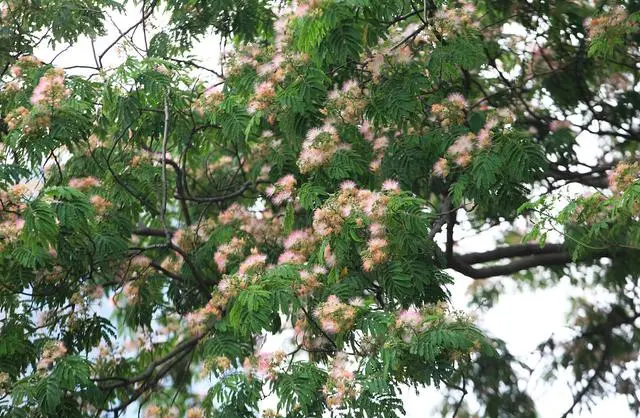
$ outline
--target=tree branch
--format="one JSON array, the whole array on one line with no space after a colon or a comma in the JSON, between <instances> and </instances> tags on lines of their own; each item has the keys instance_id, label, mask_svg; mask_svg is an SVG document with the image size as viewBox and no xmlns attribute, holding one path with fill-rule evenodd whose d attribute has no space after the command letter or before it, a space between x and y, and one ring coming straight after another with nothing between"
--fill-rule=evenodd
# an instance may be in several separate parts
<instances>
[{"instance_id":1,"label":"tree branch","mask_svg":"<svg viewBox=\"0 0 640 418\"><path fill-rule=\"evenodd\" d=\"M505 265L499 265L480 268L475 268L464 261L457 255L453 255L448 261L448 267L453 269L473 279L484 279L496 276L510 275L518 272L524 270L539 266L547 266L564 265L572 261L571 255L567 252L560 252L558 253L552 253L537 255L533 255L520 258Z\"/></svg>"},{"instance_id":2,"label":"tree branch","mask_svg":"<svg viewBox=\"0 0 640 418\"><path fill-rule=\"evenodd\" d=\"M523 257L536 255L566 252L563 244L546 244L542 246L536 243L531 243L529 244L514 245L506 247L500 247L489 251L463 254L456 256L460 261L470 265L474 264L500 260L507 258Z\"/></svg>"}]
</instances>

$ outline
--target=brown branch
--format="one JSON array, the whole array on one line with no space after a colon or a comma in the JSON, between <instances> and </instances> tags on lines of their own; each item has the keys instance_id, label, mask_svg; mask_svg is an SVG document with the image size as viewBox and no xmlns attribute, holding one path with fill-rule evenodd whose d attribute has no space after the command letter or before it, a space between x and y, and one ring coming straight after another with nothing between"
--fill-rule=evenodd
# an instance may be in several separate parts
<instances>
[{"instance_id":1,"label":"brown branch","mask_svg":"<svg viewBox=\"0 0 640 418\"><path fill-rule=\"evenodd\" d=\"M591 388L595 383L601 376L607 366L607 361L609 356L610 348L610 341L606 342L603 352L598 364L594 370L594 374L588 378L587 382L584 386L574 397L572 404L565 412L560 418L566 418L573 413L573 411L576 407L588 393Z\"/></svg>"},{"instance_id":2,"label":"brown branch","mask_svg":"<svg viewBox=\"0 0 640 418\"><path fill-rule=\"evenodd\" d=\"M160 229L144 227L141 227L133 231L133 235L143 236L164 237L165 237L165 233L164 229ZM175 230L169 227L169 231L172 235L175 231Z\"/></svg>"},{"instance_id":3,"label":"brown branch","mask_svg":"<svg viewBox=\"0 0 640 418\"><path fill-rule=\"evenodd\" d=\"M546 244L542 246L536 243L529 244L514 245L506 247L500 247L489 251L463 254L456 257L463 262L470 265L474 264L500 260L507 258L523 257L536 255L556 253L562 253L566 252L563 244Z\"/></svg>"},{"instance_id":4,"label":"brown branch","mask_svg":"<svg viewBox=\"0 0 640 418\"><path fill-rule=\"evenodd\" d=\"M154 0L149 6L147 12L143 14L142 18L122 33L110 44L107 47L98 57L97 62L98 60L99 67L102 67L102 60L105 55L123 38L130 32L139 26L139 25L144 23L146 19L148 19L151 15L155 6L158 2L158 0Z\"/></svg>"},{"instance_id":5,"label":"brown branch","mask_svg":"<svg viewBox=\"0 0 640 418\"><path fill-rule=\"evenodd\" d=\"M448 267L453 269L473 279L484 279L496 276L501 276L514 274L520 271L540 266L551 266L564 265L572 261L571 255L567 252L561 252L557 253L552 253L528 256L517 259L506 265L499 265L480 268L475 268L465 262L457 255L453 255L448 261Z\"/></svg>"}]
</instances>

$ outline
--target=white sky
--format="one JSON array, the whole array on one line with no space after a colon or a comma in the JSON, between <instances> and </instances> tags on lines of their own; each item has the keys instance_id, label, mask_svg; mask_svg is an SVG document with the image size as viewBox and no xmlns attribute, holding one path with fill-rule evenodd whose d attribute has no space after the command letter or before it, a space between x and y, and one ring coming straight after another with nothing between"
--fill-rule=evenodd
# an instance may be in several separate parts
<instances>
[{"instance_id":1,"label":"white sky","mask_svg":"<svg viewBox=\"0 0 640 418\"><path fill-rule=\"evenodd\" d=\"M573 289L565 282L553 288L542 291L528 291L518 294L504 295L496 305L486 313L479 313L478 324L491 335L506 341L511 352L523 360L534 360L528 364L534 367L536 358L535 353L537 345L551 336L571 335L566 323L566 314L569 308L568 298ZM567 381L561 378L555 384L547 385L534 373L527 385L542 418L559 418L572 403L572 391ZM435 417L433 408L441 398L436 389L427 389L417 395L410 389L403 396L408 418ZM601 401L592 411L576 411L574 417L593 418L613 416L620 418L632 417L624 399L620 397ZM57 58L54 64L61 67L85 64L94 65L89 39L80 40ZM208 37L192 49L192 55L197 56L203 65L210 68L219 68L219 43L212 37ZM499 236L499 232L491 231L481 236L465 238L457 247L460 252L476 252L493 248L494 239ZM473 281L453 271L450 273L457 279L452 289L454 307L467 312L468 297L467 288ZM129 10L125 15L113 14L113 19L123 31L140 18L139 10ZM585 137L580 140L583 155L595 157L599 151L597 138ZM106 37L96 40L96 49L99 53L119 34L113 25L108 25L110 31ZM45 45L36 50L36 56L47 63L65 46L58 47L55 51ZM104 57L105 66L118 65L124 56L114 48ZM269 340L264 349L277 349L280 342ZM132 416L136 416L137 408L131 408ZM208 73L202 72L202 77L210 77ZM143 45L141 39L137 39L137 45ZM490 280L510 280L505 277ZM74 73L84 73L81 69ZM156 21L159 26L163 23Z\"/></svg>"}]
</instances>

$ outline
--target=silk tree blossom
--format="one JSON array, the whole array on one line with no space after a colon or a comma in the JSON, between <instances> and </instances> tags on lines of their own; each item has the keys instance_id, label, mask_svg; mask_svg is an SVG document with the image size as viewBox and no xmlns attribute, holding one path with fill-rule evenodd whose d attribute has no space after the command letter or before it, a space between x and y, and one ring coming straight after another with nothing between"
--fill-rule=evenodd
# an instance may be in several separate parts
<instances>
[{"instance_id":1,"label":"silk tree blossom","mask_svg":"<svg viewBox=\"0 0 640 418\"><path fill-rule=\"evenodd\" d=\"M314 291L322 286L322 282L320 279L321 277L326 275L327 271L324 267L319 265L314 265L311 269L299 270L300 281L296 288L296 292L299 297L303 297L310 294Z\"/></svg>"},{"instance_id":2,"label":"silk tree blossom","mask_svg":"<svg viewBox=\"0 0 640 418\"><path fill-rule=\"evenodd\" d=\"M28 109L22 106L10 111L4 119L7 125L9 132L19 127L25 123L28 119L30 113Z\"/></svg>"},{"instance_id":3,"label":"silk tree blossom","mask_svg":"<svg viewBox=\"0 0 640 418\"><path fill-rule=\"evenodd\" d=\"M267 109L271 104L276 95L275 87L273 83L269 81L264 81L256 85L253 98L249 101L248 105L247 110L250 114L263 110Z\"/></svg>"},{"instance_id":4,"label":"silk tree blossom","mask_svg":"<svg viewBox=\"0 0 640 418\"><path fill-rule=\"evenodd\" d=\"M353 325L355 321L357 312L355 307L341 302L339 298L334 295L330 295L325 302L318 305L314 312L314 315L318 321L323 331L330 335L340 333L349 330Z\"/></svg>"},{"instance_id":5,"label":"silk tree blossom","mask_svg":"<svg viewBox=\"0 0 640 418\"><path fill-rule=\"evenodd\" d=\"M565 120L553 120L549 125L549 130L552 132L556 132L563 129L570 129L572 125L571 121Z\"/></svg>"},{"instance_id":6,"label":"silk tree blossom","mask_svg":"<svg viewBox=\"0 0 640 418\"><path fill-rule=\"evenodd\" d=\"M463 95L459 93L451 93L445 102L441 103L436 103L431 106L431 113L444 129L452 125L463 123L466 117L465 111L467 106L467 101Z\"/></svg>"},{"instance_id":7,"label":"silk tree blossom","mask_svg":"<svg viewBox=\"0 0 640 418\"><path fill-rule=\"evenodd\" d=\"M312 228L306 228L308 229L295 230L290 233L284 241L284 247L285 251L281 254L278 260L278 264L290 263L299 264L304 263L315 248L318 240L316 236L314 236Z\"/></svg>"},{"instance_id":8,"label":"silk tree blossom","mask_svg":"<svg viewBox=\"0 0 640 418\"><path fill-rule=\"evenodd\" d=\"M62 357L67 353L67 349L62 341L50 341L45 344L42 352L40 361L38 362L37 367L38 370L44 370L49 369L51 365L53 365L55 361Z\"/></svg>"},{"instance_id":9,"label":"silk tree blossom","mask_svg":"<svg viewBox=\"0 0 640 418\"><path fill-rule=\"evenodd\" d=\"M328 99L323 113L336 116L348 123L356 123L360 120L367 105L368 101L366 94L362 89L356 80L348 80L342 84L342 88L332 90L328 95Z\"/></svg>"},{"instance_id":10,"label":"silk tree blossom","mask_svg":"<svg viewBox=\"0 0 640 418\"><path fill-rule=\"evenodd\" d=\"M267 195L275 205L280 205L284 203L292 200L294 196L295 188L297 182L295 178L292 174L288 174L281 178L273 185L269 186L266 190Z\"/></svg>"},{"instance_id":11,"label":"silk tree blossom","mask_svg":"<svg viewBox=\"0 0 640 418\"><path fill-rule=\"evenodd\" d=\"M346 399L352 399L358 396L359 392L359 388L356 382L355 374L349 367L347 355L341 352L336 354L330 368L327 382L323 387L323 391L327 404L331 408L338 408L342 407Z\"/></svg>"},{"instance_id":12,"label":"silk tree blossom","mask_svg":"<svg viewBox=\"0 0 640 418\"><path fill-rule=\"evenodd\" d=\"M392 192L390 193L396 194L400 192L400 186L397 180L388 179L383 182L382 186L382 190L388 192Z\"/></svg>"},{"instance_id":13,"label":"silk tree blossom","mask_svg":"<svg viewBox=\"0 0 640 418\"><path fill-rule=\"evenodd\" d=\"M185 418L204 418L205 414L203 409L199 407L193 407L189 409L186 412Z\"/></svg>"},{"instance_id":14,"label":"silk tree blossom","mask_svg":"<svg viewBox=\"0 0 640 418\"><path fill-rule=\"evenodd\" d=\"M240 229L253 237L257 244L278 241L282 230L282 220L270 210L266 210L260 213L252 212L245 207L235 203L219 214L217 219L218 223L223 225L238 224Z\"/></svg>"},{"instance_id":15,"label":"silk tree blossom","mask_svg":"<svg viewBox=\"0 0 640 418\"><path fill-rule=\"evenodd\" d=\"M61 104L62 100L66 98L70 95L70 90L63 85L65 81L64 70L56 68L48 70L40 79L31 96L31 103L34 105L47 105L55 108Z\"/></svg>"},{"instance_id":16,"label":"silk tree blossom","mask_svg":"<svg viewBox=\"0 0 640 418\"><path fill-rule=\"evenodd\" d=\"M98 187L101 185L101 181L95 177L89 176L90 177L77 178L73 178L69 180L68 186L82 191L85 191L91 188Z\"/></svg>"},{"instance_id":17,"label":"silk tree blossom","mask_svg":"<svg viewBox=\"0 0 640 418\"><path fill-rule=\"evenodd\" d=\"M631 163L627 162L621 162L612 170L608 177L609 185L610 189L615 193L621 193L625 192L627 188L635 183L640 181L640 163L636 162Z\"/></svg>"},{"instance_id":18,"label":"silk tree blossom","mask_svg":"<svg viewBox=\"0 0 640 418\"><path fill-rule=\"evenodd\" d=\"M336 128L331 123L326 123L321 127L313 128L308 131L305 140L302 145L302 150L299 156L297 163L301 173L305 174L315 170L327 164L338 150L350 148L348 144L341 144Z\"/></svg>"},{"instance_id":19,"label":"silk tree blossom","mask_svg":"<svg viewBox=\"0 0 640 418\"><path fill-rule=\"evenodd\" d=\"M387 206L391 195L399 194L399 186L393 181L383 186L383 192L374 192L364 189L358 189L354 183L349 181L342 184L339 194L334 198L326 202L324 206L314 211L313 227L315 234L324 237L339 233L346 219L354 218L362 224L364 219L368 219L370 234L370 239L365 250L361 254L363 262L363 270L370 271L376 266L387 260L385 229L383 220L387 212Z\"/></svg>"},{"instance_id":20,"label":"silk tree blossom","mask_svg":"<svg viewBox=\"0 0 640 418\"><path fill-rule=\"evenodd\" d=\"M25 220L21 218L14 214L10 214L6 219L0 222L0 251L4 251L7 246L19 240L20 233L24 226Z\"/></svg>"},{"instance_id":21,"label":"silk tree blossom","mask_svg":"<svg viewBox=\"0 0 640 418\"><path fill-rule=\"evenodd\" d=\"M98 195L92 195L89 200L98 215L104 215L111 207L113 204L103 197Z\"/></svg>"},{"instance_id":22,"label":"silk tree blossom","mask_svg":"<svg viewBox=\"0 0 640 418\"><path fill-rule=\"evenodd\" d=\"M441 158L434 164L433 169L434 173L439 177L444 178L449 174L449 164L446 158Z\"/></svg>"},{"instance_id":23,"label":"silk tree blossom","mask_svg":"<svg viewBox=\"0 0 640 418\"><path fill-rule=\"evenodd\" d=\"M230 257L236 255L240 255L243 251L247 241L243 238L233 237L229 243L223 244L218 247L214 255L214 260L220 272L225 272L227 267L228 262Z\"/></svg>"},{"instance_id":24,"label":"silk tree blossom","mask_svg":"<svg viewBox=\"0 0 640 418\"><path fill-rule=\"evenodd\" d=\"M441 37L447 37L454 36L456 33L465 31L469 28L479 29L481 20L475 17L476 8L474 4L469 1L461 1L461 6L455 7L441 7L434 15L432 24L435 32Z\"/></svg>"},{"instance_id":25,"label":"silk tree blossom","mask_svg":"<svg viewBox=\"0 0 640 418\"><path fill-rule=\"evenodd\" d=\"M624 6L616 6L609 12L595 18L591 18L584 21L584 25L587 29L589 38L593 39L606 33L611 30L620 29L626 27L634 27L637 23L629 18L628 12Z\"/></svg>"},{"instance_id":26,"label":"silk tree blossom","mask_svg":"<svg viewBox=\"0 0 640 418\"><path fill-rule=\"evenodd\" d=\"M370 271L376 266L381 264L387 260L387 254L386 250L388 243L386 239L378 237L369 240L367 244L367 248L362 255L363 265L363 271Z\"/></svg>"},{"instance_id":27,"label":"silk tree blossom","mask_svg":"<svg viewBox=\"0 0 640 418\"><path fill-rule=\"evenodd\" d=\"M253 270L265 267L267 256L258 252L259 251L255 248L251 250L251 254L241 263L238 270L239 274L244 274L252 270Z\"/></svg>"},{"instance_id":28,"label":"silk tree blossom","mask_svg":"<svg viewBox=\"0 0 640 418\"><path fill-rule=\"evenodd\" d=\"M264 352L257 355L245 358L243 362L243 372L249 376L256 376L261 379L275 380L277 377L278 371L283 364L287 354L282 351L277 351L272 353L268 352Z\"/></svg>"}]
</instances>

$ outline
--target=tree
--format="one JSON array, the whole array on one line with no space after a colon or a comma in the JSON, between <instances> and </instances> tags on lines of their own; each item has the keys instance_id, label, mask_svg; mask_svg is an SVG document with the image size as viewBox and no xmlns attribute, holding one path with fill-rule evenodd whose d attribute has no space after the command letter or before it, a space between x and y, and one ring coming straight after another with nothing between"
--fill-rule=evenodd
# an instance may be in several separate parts
<instances>
[{"instance_id":1,"label":"tree","mask_svg":"<svg viewBox=\"0 0 640 418\"><path fill-rule=\"evenodd\" d=\"M119 416L141 408L147 416L308 417L328 413L358 417L403 417L400 388L436 385L452 390L442 406L443 416L535 417L535 404L519 383L529 368L501 341L487 335L448 303L452 269L476 280L501 277L477 289L474 302L489 308L509 280L523 290L554 286L566 277L586 296L572 300L572 339L551 337L538 348L549 379L568 370L574 378L575 401L564 417L613 393L625 396L632 410L640 413L638 354L640 215L638 1L390 0L213 1L12 0L1 2L0 187L0 410L4 416ZM31 55L38 45L64 45L105 35L111 13L135 8L140 18L79 68L58 68ZM230 45L218 71L189 53L195 42L212 33ZM497 229L503 236L496 248L464 253L455 246L458 232ZM260 347L266 335L292 340L292 349L270 353ZM107 55L120 43L127 55L117 66L104 66ZM213 376L206 398L198 398L194 387ZM579 144L598 142L598 155L588 155ZM275 394L272 410L261 410L261 400ZM194 69L211 73L211 83L194 77ZM166 29L153 25L158 16L169 17ZM479 410L463 401L467 392L477 400Z\"/></svg>"}]
</instances>

